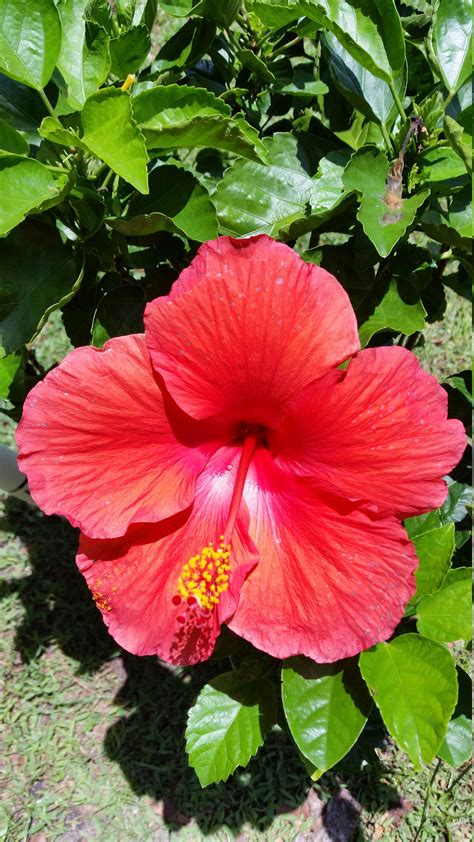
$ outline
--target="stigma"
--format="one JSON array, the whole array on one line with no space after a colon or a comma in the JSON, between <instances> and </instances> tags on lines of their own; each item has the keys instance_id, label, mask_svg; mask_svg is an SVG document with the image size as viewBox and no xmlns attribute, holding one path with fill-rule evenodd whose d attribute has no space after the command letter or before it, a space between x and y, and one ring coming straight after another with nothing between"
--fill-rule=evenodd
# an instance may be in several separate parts
<instances>
[{"instance_id":1,"label":"stigma","mask_svg":"<svg viewBox=\"0 0 474 842\"><path fill-rule=\"evenodd\" d=\"M220 543L216 546L211 543L189 559L182 569L177 588L178 594L173 598L174 604L179 604L181 599L186 601L188 605L196 604L207 611L213 611L219 602L221 594L229 588L229 582L230 566L229 562L231 548L230 544L225 542L224 536L220 536Z\"/></svg>"}]
</instances>

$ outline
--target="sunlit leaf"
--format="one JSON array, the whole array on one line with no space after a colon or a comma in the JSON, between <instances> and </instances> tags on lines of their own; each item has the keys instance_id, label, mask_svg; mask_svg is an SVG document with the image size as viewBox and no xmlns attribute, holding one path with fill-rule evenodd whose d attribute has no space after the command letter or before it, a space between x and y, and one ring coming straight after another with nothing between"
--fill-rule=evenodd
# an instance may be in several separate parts
<instances>
[{"instance_id":1,"label":"sunlit leaf","mask_svg":"<svg viewBox=\"0 0 474 842\"><path fill-rule=\"evenodd\" d=\"M448 571L439 590L422 598L417 607L417 628L420 633L429 638L443 642L449 642L462 639L470 640L472 636L472 569L464 567L460 567Z\"/></svg>"},{"instance_id":2,"label":"sunlit leaf","mask_svg":"<svg viewBox=\"0 0 474 842\"><path fill-rule=\"evenodd\" d=\"M61 28L59 16L53 0L35 0L34 4L27 0L0 0L0 69L17 81L36 89L44 88L51 77L58 58L61 44Z\"/></svg>"}]
</instances>

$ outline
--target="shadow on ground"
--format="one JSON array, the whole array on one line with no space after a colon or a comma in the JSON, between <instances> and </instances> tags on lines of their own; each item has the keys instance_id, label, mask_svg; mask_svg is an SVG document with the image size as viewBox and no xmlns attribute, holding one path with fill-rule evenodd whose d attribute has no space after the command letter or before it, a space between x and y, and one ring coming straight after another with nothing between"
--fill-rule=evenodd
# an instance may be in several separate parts
<instances>
[{"instance_id":1,"label":"shadow on ground","mask_svg":"<svg viewBox=\"0 0 474 842\"><path fill-rule=\"evenodd\" d=\"M239 770L224 783L201 789L193 771L188 767L184 747L184 733L188 710L202 685L213 676L229 669L228 660L213 661L193 668L176 669L149 657L139 658L120 651L106 630L74 561L78 534L63 519L43 516L39 511L10 498L5 505L6 514L0 525L3 530L20 538L28 553L32 572L25 577L17 576L1 585L0 596L16 591L24 606L23 617L16 631L15 645L24 663L41 657L52 642L77 663L77 674L90 675L108 661L115 660L124 683L113 702L126 711L107 731L104 741L105 754L119 765L133 792L162 803L163 819L168 828L176 829L194 821L206 834L224 825L237 832L246 822L261 832L269 827L276 815L297 811L306 819L313 815L307 797L311 782L302 765L294 745L284 731L272 732L257 755L244 770ZM339 842L354 838L359 814L352 809L351 830L345 833L330 828L324 814L317 819L319 827L326 827L327 838ZM327 797L345 780L351 787L351 776L326 775L315 789ZM386 804L399 800L396 792L386 785ZM370 792L357 785L357 796L363 805ZM381 784L379 779L377 786L379 797ZM311 834L305 838L321 838Z\"/></svg>"}]
</instances>

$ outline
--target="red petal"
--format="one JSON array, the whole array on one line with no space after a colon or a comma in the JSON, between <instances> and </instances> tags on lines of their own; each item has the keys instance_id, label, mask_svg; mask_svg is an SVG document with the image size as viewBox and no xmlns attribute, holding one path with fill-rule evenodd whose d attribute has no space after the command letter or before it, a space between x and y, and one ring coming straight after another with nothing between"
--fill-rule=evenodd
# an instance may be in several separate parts
<instances>
[{"instance_id":1,"label":"red petal","mask_svg":"<svg viewBox=\"0 0 474 842\"><path fill-rule=\"evenodd\" d=\"M244 578L257 561L256 551L247 534L248 516L244 506L241 510L232 541L231 566L229 589L222 593L219 604L206 620L199 608L176 600L178 581L184 564L211 541L218 542L227 518L238 462L239 448L226 448L219 449L198 479L193 507L155 525L132 526L124 538L108 541L98 541L82 536L77 560L113 637L124 648L138 655L156 654L171 663L189 664L204 660L211 654L221 624L234 612Z\"/></svg>"},{"instance_id":2,"label":"red petal","mask_svg":"<svg viewBox=\"0 0 474 842\"><path fill-rule=\"evenodd\" d=\"M461 421L447 419L447 395L435 379L424 371L412 353L400 347L366 349L353 358L346 371L331 373L310 386L299 396L279 429L271 434L270 446L277 463L285 470L316 478L319 483L326 483L344 497L365 500L375 504L382 513L396 514L400 518L420 513L441 505L446 497L446 485L442 478L459 462L466 444L466 436Z\"/></svg>"},{"instance_id":3,"label":"red petal","mask_svg":"<svg viewBox=\"0 0 474 842\"><path fill-rule=\"evenodd\" d=\"M226 237L204 244L189 267L183 271L168 297L156 299L148 305L145 315L146 336L154 365L162 375L170 392L179 405L194 418L203 418L224 413L243 421L275 427L288 403L309 383L359 349L356 321L348 296L335 278L323 269L303 261L288 247L263 235L239 240Z\"/></svg>"},{"instance_id":4,"label":"red petal","mask_svg":"<svg viewBox=\"0 0 474 842\"><path fill-rule=\"evenodd\" d=\"M211 439L214 430L189 418L167 398L165 402L150 361L143 335L114 338L101 350L90 347L74 350L28 396L17 434L20 469L26 473L33 498L47 514L62 514L87 534L100 539L124 535L129 524L136 522L155 522L185 508L192 502L196 478L217 446Z\"/></svg>"},{"instance_id":5,"label":"red petal","mask_svg":"<svg viewBox=\"0 0 474 842\"><path fill-rule=\"evenodd\" d=\"M414 571L418 563L414 549L401 525L393 518L379 518L371 512L359 510L336 496L319 493L310 480L291 477L276 468L267 452L258 451L255 460L254 473L246 487L246 500L251 520L250 533L259 550L260 562L244 583L237 611L229 624L230 628L259 648L278 658L302 654L320 662L331 662L350 656L390 636L403 615L405 606L415 589Z\"/></svg>"}]
</instances>

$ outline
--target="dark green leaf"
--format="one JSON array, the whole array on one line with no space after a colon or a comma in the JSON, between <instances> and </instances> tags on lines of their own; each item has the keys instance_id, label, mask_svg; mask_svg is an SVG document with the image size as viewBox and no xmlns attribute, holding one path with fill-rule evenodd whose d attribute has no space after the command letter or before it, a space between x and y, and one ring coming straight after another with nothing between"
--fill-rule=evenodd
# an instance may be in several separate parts
<instances>
[{"instance_id":1,"label":"dark green leaf","mask_svg":"<svg viewBox=\"0 0 474 842\"><path fill-rule=\"evenodd\" d=\"M0 73L0 115L18 131L35 131L47 113L46 107L37 92L28 87L17 82Z\"/></svg>"},{"instance_id":2,"label":"dark green leaf","mask_svg":"<svg viewBox=\"0 0 474 842\"><path fill-rule=\"evenodd\" d=\"M434 593L440 587L450 566L454 548L454 524L448 524L419 534L413 538L414 545L419 562L419 566L415 574L417 586L416 593L412 599L414 603L424 595Z\"/></svg>"},{"instance_id":3,"label":"dark green leaf","mask_svg":"<svg viewBox=\"0 0 474 842\"><path fill-rule=\"evenodd\" d=\"M458 391L466 400L472 408L474 405L474 401L472 392L467 383L465 376L466 372L463 372L458 375L449 376L443 385L449 386ZM471 372L467 372L467 375L471 376ZM472 375L471 377L471 384L472 382Z\"/></svg>"},{"instance_id":4,"label":"dark green leaf","mask_svg":"<svg viewBox=\"0 0 474 842\"><path fill-rule=\"evenodd\" d=\"M150 175L150 193L148 198L141 197L132 201L126 218L107 219L109 224L124 235L135 236L147 235L163 230L177 233L200 242L215 238L217 234L217 224L216 211L207 191L191 173L173 165L165 165L154 169Z\"/></svg>"},{"instance_id":5,"label":"dark green leaf","mask_svg":"<svg viewBox=\"0 0 474 842\"><path fill-rule=\"evenodd\" d=\"M190 765L194 768L202 787L225 779L239 766L245 766L262 744L266 733L276 721L276 702L272 685L265 679L249 676L243 667L237 671L223 674L213 680L203 688L194 706L190 709L186 734L186 747Z\"/></svg>"},{"instance_id":6,"label":"dark green leaf","mask_svg":"<svg viewBox=\"0 0 474 842\"><path fill-rule=\"evenodd\" d=\"M84 133L82 140L89 150L106 163L115 172L143 193L148 193L147 166L148 158L143 137L138 128L132 114L130 94L114 88L107 88L90 97L86 102L81 116Z\"/></svg>"},{"instance_id":7,"label":"dark green leaf","mask_svg":"<svg viewBox=\"0 0 474 842\"><path fill-rule=\"evenodd\" d=\"M468 484L458 483L449 477L447 478L448 492L447 498L440 510L440 514L442 523L461 522L467 514L467 505L472 505L472 492L471 488Z\"/></svg>"},{"instance_id":8,"label":"dark green leaf","mask_svg":"<svg viewBox=\"0 0 474 842\"><path fill-rule=\"evenodd\" d=\"M183 27L164 44L157 56L153 66L161 71L173 67L191 67L205 54L215 38L216 32L215 24L209 21L194 18L186 22Z\"/></svg>"},{"instance_id":9,"label":"dark green leaf","mask_svg":"<svg viewBox=\"0 0 474 842\"><path fill-rule=\"evenodd\" d=\"M103 296L97 308L93 331L94 345L103 345L108 338L115 336L125 335L144 332L143 316L146 303L144 291L138 287L127 284L112 289ZM102 338L102 341L98 342L98 331L97 322L101 327L102 331L106 332L107 336Z\"/></svg>"},{"instance_id":10,"label":"dark green leaf","mask_svg":"<svg viewBox=\"0 0 474 842\"><path fill-rule=\"evenodd\" d=\"M470 185L466 185L462 190L455 194L450 201L448 210L438 205L424 212L422 219L423 228L429 236L446 244L460 247L471 251L472 245L472 201Z\"/></svg>"},{"instance_id":11,"label":"dark green leaf","mask_svg":"<svg viewBox=\"0 0 474 842\"><path fill-rule=\"evenodd\" d=\"M291 733L300 751L321 773L335 765L349 751L363 729L370 711L371 703L355 661L347 661L329 665L317 664L303 657L285 660L282 675L282 696L285 713Z\"/></svg>"},{"instance_id":12,"label":"dark green leaf","mask_svg":"<svg viewBox=\"0 0 474 842\"><path fill-rule=\"evenodd\" d=\"M4 235L20 223L28 213L52 204L59 200L68 184L68 175L59 175L50 171L47 167L35 160L18 155L5 155L0 157L0 193L2 200L0 207L0 236Z\"/></svg>"},{"instance_id":13,"label":"dark green leaf","mask_svg":"<svg viewBox=\"0 0 474 842\"><path fill-rule=\"evenodd\" d=\"M130 29L119 36L110 40L111 69L113 74L120 79L125 79L128 74L133 74L137 72L147 57L151 44L150 35L148 29L145 25L139 25Z\"/></svg>"},{"instance_id":14,"label":"dark green leaf","mask_svg":"<svg viewBox=\"0 0 474 842\"><path fill-rule=\"evenodd\" d=\"M458 684L459 688L458 701L452 717L448 725L446 736L438 753L441 758L455 768L460 766L472 756L472 683L465 671L457 667Z\"/></svg>"},{"instance_id":15,"label":"dark green leaf","mask_svg":"<svg viewBox=\"0 0 474 842\"><path fill-rule=\"evenodd\" d=\"M397 242L405 233L414 220L416 212L428 196L430 191L423 191L408 198L400 200L400 206L393 206L384 200L389 165L385 155L377 149L365 149L354 155L344 173L344 185L349 190L354 190L361 195L361 202L357 217L361 223L366 234L382 257L388 256Z\"/></svg>"},{"instance_id":16,"label":"dark green leaf","mask_svg":"<svg viewBox=\"0 0 474 842\"><path fill-rule=\"evenodd\" d=\"M329 67L337 88L349 101L356 108L371 120L383 123L391 124L397 112L394 100L387 83L375 76L355 59L351 55L342 45L334 35L327 33L325 37L325 42L329 55ZM406 72L404 66L401 71L396 74L395 85L398 94L402 100L406 89Z\"/></svg>"},{"instance_id":17,"label":"dark green leaf","mask_svg":"<svg viewBox=\"0 0 474 842\"><path fill-rule=\"evenodd\" d=\"M29 147L27 140L15 129L2 119L0 119L0 154L3 152L11 153L19 155L28 155Z\"/></svg>"},{"instance_id":18,"label":"dark green leaf","mask_svg":"<svg viewBox=\"0 0 474 842\"><path fill-rule=\"evenodd\" d=\"M439 750L446 733L447 726L457 701L457 683L455 666L452 656L443 645L415 634L408 634L397 637L389 643L381 643L362 653L360 657L360 668L370 692L379 708L386 726L398 744L409 756L416 770L424 763L430 763Z\"/></svg>"},{"instance_id":19,"label":"dark green leaf","mask_svg":"<svg viewBox=\"0 0 474 842\"><path fill-rule=\"evenodd\" d=\"M472 569L464 567L460 567L448 571L440 589L436 593L430 594L422 598L417 607L417 628L420 633L429 638L443 642L449 642L462 639L470 640L472 636L471 618L472 614Z\"/></svg>"},{"instance_id":20,"label":"dark green leaf","mask_svg":"<svg viewBox=\"0 0 474 842\"><path fill-rule=\"evenodd\" d=\"M264 149L256 131L242 119L232 118L230 107L207 90L189 86L168 85L155 87L138 95L134 100L134 114L143 132L148 149L161 149L186 147L210 147L227 150L241 156L256 160L261 159Z\"/></svg>"},{"instance_id":21,"label":"dark green leaf","mask_svg":"<svg viewBox=\"0 0 474 842\"><path fill-rule=\"evenodd\" d=\"M394 74L402 70L405 60L405 47L401 23L393 0L357 0L318 0L317 4L307 0L303 0L300 5L306 15L317 23L324 24L334 35L348 52L364 67L376 76L390 83Z\"/></svg>"},{"instance_id":22,"label":"dark green leaf","mask_svg":"<svg viewBox=\"0 0 474 842\"><path fill-rule=\"evenodd\" d=\"M0 0L0 69L16 81L37 89L43 89L51 77L58 58L61 44L61 28L59 16L53 0L35 0L34 4L28 0Z\"/></svg>"},{"instance_id":23,"label":"dark green leaf","mask_svg":"<svg viewBox=\"0 0 474 842\"><path fill-rule=\"evenodd\" d=\"M466 80L471 72L472 15L472 6L470 0L440 0L433 28L433 47L438 63L442 78L449 91L457 91Z\"/></svg>"},{"instance_id":24,"label":"dark green leaf","mask_svg":"<svg viewBox=\"0 0 474 842\"><path fill-rule=\"evenodd\" d=\"M89 96L96 92L107 77L110 69L109 38L106 32L95 23L86 23L85 12L88 6L88 0L61 0L58 8L61 19L63 34L61 50L57 65L66 85L64 95L72 110L80 110Z\"/></svg>"},{"instance_id":25,"label":"dark green leaf","mask_svg":"<svg viewBox=\"0 0 474 842\"><path fill-rule=\"evenodd\" d=\"M29 341L36 335L52 312L67 302L76 292L80 284L82 271L77 259L70 248L63 244L56 229L39 222L29 220L12 232L9 237L0 242L0 272L2 279L0 291L0 334L4 348L10 354Z\"/></svg>"}]
</instances>

